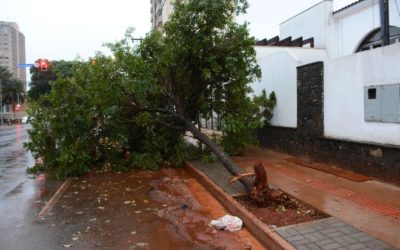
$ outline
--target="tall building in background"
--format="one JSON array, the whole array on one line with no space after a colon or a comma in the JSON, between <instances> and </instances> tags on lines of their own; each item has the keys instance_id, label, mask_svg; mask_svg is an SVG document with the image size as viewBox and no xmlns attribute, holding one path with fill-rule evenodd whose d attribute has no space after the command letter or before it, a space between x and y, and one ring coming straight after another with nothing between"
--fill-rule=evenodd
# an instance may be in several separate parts
<instances>
[{"instance_id":1,"label":"tall building in background","mask_svg":"<svg viewBox=\"0 0 400 250\"><path fill-rule=\"evenodd\" d=\"M173 2L177 0L150 0L151 2L151 16L152 30L160 29L162 25L168 21L169 20L169 16L173 13L174 5L173 7ZM236 17L235 15L232 17L235 22ZM184 2L186 0L180 0Z\"/></svg>"},{"instance_id":2,"label":"tall building in background","mask_svg":"<svg viewBox=\"0 0 400 250\"><path fill-rule=\"evenodd\" d=\"M26 62L25 47L25 38L23 34L19 30L17 23L0 21L0 66L8 69L12 73L15 78L24 82L25 89L26 91L26 68L19 68L17 64L23 64Z\"/></svg>"},{"instance_id":3,"label":"tall building in background","mask_svg":"<svg viewBox=\"0 0 400 250\"><path fill-rule=\"evenodd\" d=\"M172 4L173 0L151 0L151 18L152 28L153 30L158 29L166 22L167 22L169 17L173 10L173 6Z\"/></svg>"}]
</instances>

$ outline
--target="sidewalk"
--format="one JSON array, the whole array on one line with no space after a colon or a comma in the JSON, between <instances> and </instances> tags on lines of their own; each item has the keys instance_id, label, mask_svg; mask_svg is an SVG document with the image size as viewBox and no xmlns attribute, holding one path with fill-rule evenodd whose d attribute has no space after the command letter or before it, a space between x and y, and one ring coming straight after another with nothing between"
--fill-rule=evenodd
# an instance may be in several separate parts
<instances>
[{"instance_id":1,"label":"sidewalk","mask_svg":"<svg viewBox=\"0 0 400 250\"><path fill-rule=\"evenodd\" d=\"M235 158L236 162L248 172L253 172L252 167L256 161L261 161L266 168L270 185L280 189L309 205L332 217L324 220L282 228L275 231L298 249L334 249L344 247L341 249L393 249L389 246L400 248L400 188L374 180L359 182L352 181L310 168L288 161L292 156L262 149L254 149L247 152L244 157ZM224 183L228 177L224 177L219 181L215 165L211 173L201 164L195 163L197 167L217 183L229 194L239 193L236 186L232 191ZM219 172L224 172L224 168L217 168Z\"/></svg>"}]
</instances>

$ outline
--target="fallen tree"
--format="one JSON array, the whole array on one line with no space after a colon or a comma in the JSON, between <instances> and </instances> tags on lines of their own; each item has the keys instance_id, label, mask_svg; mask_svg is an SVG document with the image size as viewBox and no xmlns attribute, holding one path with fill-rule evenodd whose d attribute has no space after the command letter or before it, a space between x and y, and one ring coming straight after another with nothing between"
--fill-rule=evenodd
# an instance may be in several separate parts
<instances>
[{"instance_id":1,"label":"fallen tree","mask_svg":"<svg viewBox=\"0 0 400 250\"><path fill-rule=\"evenodd\" d=\"M260 78L261 72L255 58L254 39L249 36L246 24L237 24L231 19L235 15L245 12L248 3L244 0L232 1L191 0L184 3L176 1L174 13L164 27L162 32L155 31L146 36L139 44L134 44L130 29L122 41L107 45L113 53L112 58L99 54L89 61L75 64L74 76L69 79L61 79L56 81L51 93L40 100L33 110L34 117L31 134L32 142L27 145L36 155L44 156L44 165L36 166L35 170L55 171L64 169L61 175L85 172L87 166L94 165L94 158L98 162L106 162L116 165L120 164L121 152L130 152L128 165L154 168L167 162L178 163L184 159L183 136L188 130L214 154L234 177L239 175L243 172L230 158L221 146L230 153L237 153L246 145L255 142L254 130L267 124L272 116L272 110L275 104L275 98L273 94L268 98L264 90L260 96L253 96L250 84ZM199 131L195 125L200 117L207 118L211 111L218 113L223 121L222 130L223 134L220 146ZM240 181L250 190L252 186L252 179L242 177ZM69 171L76 158L80 160L78 171ZM63 124L51 117L68 116L69 121ZM77 122L81 123L81 130L75 126Z\"/></svg>"}]
</instances>

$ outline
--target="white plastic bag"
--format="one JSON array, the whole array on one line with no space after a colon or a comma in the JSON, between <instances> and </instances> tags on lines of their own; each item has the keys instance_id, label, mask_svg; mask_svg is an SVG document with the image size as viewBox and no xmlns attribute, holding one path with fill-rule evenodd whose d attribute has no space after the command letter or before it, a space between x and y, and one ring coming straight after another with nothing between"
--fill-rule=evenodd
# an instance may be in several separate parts
<instances>
[{"instance_id":1,"label":"white plastic bag","mask_svg":"<svg viewBox=\"0 0 400 250\"><path fill-rule=\"evenodd\" d=\"M212 220L209 225L214 226L216 229L220 230L224 230L232 232L241 230L241 228L243 223L241 219L235 216L227 215L224 216L216 220Z\"/></svg>"}]
</instances>

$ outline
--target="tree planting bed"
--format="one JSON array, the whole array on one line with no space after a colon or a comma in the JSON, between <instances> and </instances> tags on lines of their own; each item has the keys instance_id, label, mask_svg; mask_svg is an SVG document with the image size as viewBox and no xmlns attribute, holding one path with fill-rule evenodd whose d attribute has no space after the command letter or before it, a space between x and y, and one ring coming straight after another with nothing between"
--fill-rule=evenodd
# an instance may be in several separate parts
<instances>
[{"instance_id":1,"label":"tree planting bed","mask_svg":"<svg viewBox=\"0 0 400 250\"><path fill-rule=\"evenodd\" d=\"M261 205L255 201L249 196L243 196L235 197L236 200L255 216L263 222L272 228L285 226L307 222L322 219L327 217L314 209L295 199L284 193L282 196L275 199L270 200L267 205Z\"/></svg>"}]
</instances>

